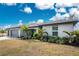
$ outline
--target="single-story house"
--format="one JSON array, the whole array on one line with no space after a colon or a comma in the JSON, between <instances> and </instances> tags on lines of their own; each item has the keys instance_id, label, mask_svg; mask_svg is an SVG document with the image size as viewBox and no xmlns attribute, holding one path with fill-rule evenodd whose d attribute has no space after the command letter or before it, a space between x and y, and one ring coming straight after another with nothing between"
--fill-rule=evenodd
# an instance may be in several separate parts
<instances>
[{"instance_id":1,"label":"single-story house","mask_svg":"<svg viewBox=\"0 0 79 59\"><path fill-rule=\"evenodd\" d=\"M35 31L40 27L44 29L44 32L47 32L49 36L53 36L66 37L68 35L62 31L69 31L70 32L74 31L74 27L78 21L79 20L75 20L71 19L72 20L60 20L54 21L47 23L42 23L40 24L41 23L37 24L33 23L35 24L30 24L29 27L29 29L35 30ZM24 32L21 30L20 31L20 26L15 27L7 28L7 35L10 37L16 37L25 36Z\"/></svg>"}]
</instances>

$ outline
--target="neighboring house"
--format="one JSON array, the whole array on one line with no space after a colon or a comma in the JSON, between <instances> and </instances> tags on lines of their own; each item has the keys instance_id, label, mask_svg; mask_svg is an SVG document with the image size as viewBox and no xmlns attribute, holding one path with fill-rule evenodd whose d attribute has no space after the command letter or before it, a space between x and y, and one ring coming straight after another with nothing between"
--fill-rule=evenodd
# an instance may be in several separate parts
<instances>
[{"instance_id":1,"label":"neighboring house","mask_svg":"<svg viewBox=\"0 0 79 59\"><path fill-rule=\"evenodd\" d=\"M47 32L49 36L53 36L66 37L68 35L66 34L62 31L67 31L71 32L74 31L74 27L75 25L78 21L79 20L75 20L71 19L73 20L59 20L48 23L34 24L29 25L29 29L32 29L37 30L39 27L44 29L44 32ZM13 37L19 37L24 35L24 32L21 30L20 29L19 25L18 27L12 27L7 29L7 32L8 36Z\"/></svg>"}]
</instances>

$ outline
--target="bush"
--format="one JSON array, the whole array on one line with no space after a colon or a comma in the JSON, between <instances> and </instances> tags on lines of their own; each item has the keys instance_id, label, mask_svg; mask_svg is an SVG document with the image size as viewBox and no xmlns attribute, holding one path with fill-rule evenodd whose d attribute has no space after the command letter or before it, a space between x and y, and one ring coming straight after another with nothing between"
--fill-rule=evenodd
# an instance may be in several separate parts
<instances>
[{"instance_id":1,"label":"bush","mask_svg":"<svg viewBox=\"0 0 79 59\"><path fill-rule=\"evenodd\" d=\"M54 37L49 36L48 42L53 43L57 42L56 41L54 38Z\"/></svg>"},{"instance_id":2,"label":"bush","mask_svg":"<svg viewBox=\"0 0 79 59\"><path fill-rule=\"evenodd\" d=\"M33 38L36 39L41 40L42 38L40 34L35 32L33 35Z\"/></svg>"},{"instance_id":3,"label":"bush","mask_svg":"<svg viewBox=\"0 0 79 59\"><path fill-rule=\"evenodd\" d=\"M52 37L50 36L48 40L48 42L52 43L63 44L68 44L69 40L69 38L63 37L63 38L55 36L57 37L52 36L54 37Z\"/></svg>"},{"instance_id":4,"label":"bush","mask_svg":"<svg viewBox=\"0 0 79 59\"><path fill-rule=\"evenodd\" d=\"M69 42L69 38L65 37L64 37L62 38L61 39L60 44L68 44Z\"/></svg>"},{"instance_id":5,"label":"bush","mask_svg":"<svg viewBox=\"0 0 79 59\"><path fill-rule=\"evenodd\" d=\"M48 39L48 33L47 32L43 32L42 39L42 41L46 41L47 43Z\"/></svg>"},{"instance_id":6,"label":"bush","mask_svg":"<svg viewBox=\"0 0 79 59\"><path fill-rule=\"evenodd\" d=\"M50 36L48 40L48 42L55 43L59 43L59 37L51 36L53 37Z\"/></svg>"},{"instance_id":7,"label":"bush","mask_svg":"<svg viewBox=\"0 0 79 59\"><path fill-rule=\"evenodd\" d=\"M69 39L68 37L69 41L69 44L79 44L79 30L76 30L72 32L64 31L64 32L69 35Z\"/></svg>"},{"instance_id":8,"label":"bush","mask_svg":"<svg viewBox=\"0 0 79 59\"><path fill-rule=\"evenodd\" d=\"M38 37L38 33L34 33L33 36L34 39L37 39Z\"/></svg>"}]
</instances>

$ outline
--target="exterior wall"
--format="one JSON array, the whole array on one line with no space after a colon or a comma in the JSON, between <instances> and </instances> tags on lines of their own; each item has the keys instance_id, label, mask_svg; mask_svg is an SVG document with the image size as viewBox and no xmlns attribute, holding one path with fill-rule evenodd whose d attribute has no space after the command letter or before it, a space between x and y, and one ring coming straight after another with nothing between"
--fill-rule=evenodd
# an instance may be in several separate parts
<instances>
[{"instance_id":1,"label":"exterior wall","mask_svg":"<svg viewBox=\"0 0 79 59\"><path fill-rule=\"evenodd\" d=\"M58 26L58 36L60 37L64 37L69 36L67 34L62 31L67 31L71 32L75 29L74 28L73 24L61 24L59 25Z\"/></svg>"},{"instance_id":2,"label":"exterior wall","mask_svg":"<svg viewBox=\"0 0 79 59\"><path fill-rule=\"evenodd\" d=\"M48 33L49 36L52 36L52 26L43 26L44 31Z\"/></svg>"},{"instance_id":3,"label":"exterior wall","mask_svg":"<svg viewBox=\"0 0 79 59\"><path fill-rule=\"evenodd\" d=\"M63 37L68 36L67 34L62 31L69 31L70 32L74 30L74 28L73 24L58 24L58 35L59 37ZM12 28L14 29L10 29L8 30L9 34L8 36L11 37L18 37L25 36L25 33L18 28ZM49 36L52 36L52 31L53 33L52 26L56 26L55 25L51 25L49 26L43 26L44 32L47 32ZM36 28L32 28L34 29L38 29L38 27L34 27ZM38 32L37 30L36 32Z\"/></svg>"},{"instance_id":4,"label":"exterior wall","mask_svg":"<svg viewBox=\"0 0 79 59\"><path fill-rule=\"evenodd\" d=\"M70 32L74 30L74 28L73 24L59 24L57 25L58 27L58 36L60 37L64 37L69 36L67 34L62 31L69 31ZM49 36L53 36L52 32L53 33L52 27L56 25L52 25L50 26L43 26L44 31L47 32Z\"/></svg>"}]
</instances>

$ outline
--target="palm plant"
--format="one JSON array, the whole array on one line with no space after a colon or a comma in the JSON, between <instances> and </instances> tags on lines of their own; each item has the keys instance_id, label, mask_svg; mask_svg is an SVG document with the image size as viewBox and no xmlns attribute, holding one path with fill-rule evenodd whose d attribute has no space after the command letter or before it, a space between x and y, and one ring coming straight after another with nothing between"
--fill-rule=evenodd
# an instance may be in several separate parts
<instances>
[{"instance_id":1,"label":"palm plant","mask_svg":"<svg viewBox=\"0 0 79 59\"><path fill-rule=\"evenodd\" d=\"M43 29L39 28L38 28L37 32L38 30L38 34L39 38L37 39L42 39L43 37Z\"/></svg>"},{"instance_id":2,"label":"palm plant","mask_svg":"<svg viewBox=\"0 0 79 59\"><path fill-rule=\"evenodd\" d=\"M34 38L39 40L43 38L43 29L42 28L38 28L37 31L38 32L35 32L33 36Z\"/></svg>"},{"instance_id":3,"label":"palm plant","mask_svg":"<svg viewBox=\"0 0 79 59\"><path fill-rule=\"evenodd\" d=\"M27 39L31 36L31 34L30 36L31 32L28 27L28 26L23 25L22 27L21 25L21 31L22 29L25 33Z\"/></svg>"},{"instance_id":4,"label":"palm plant","mask_svg":"<svg viewBox=\"0 0 79 59\"><path fill-rule=\"evenodd\" d=\"M64 31L64 32L69 35L69 41L70 43L75 42L79 42L79 30L77 30L72 32Z\"/></svg>"},{"instance_id":5,"label":"palm plant","mask_svg":"<svg viewBox=\"0 0 79 59\"><path fill-rule=\"evenodd\" d=\"M21 29L26 32L28 31L28 27L24 25L20 27L22 28Z\"/></svg>"}]
</instances>

